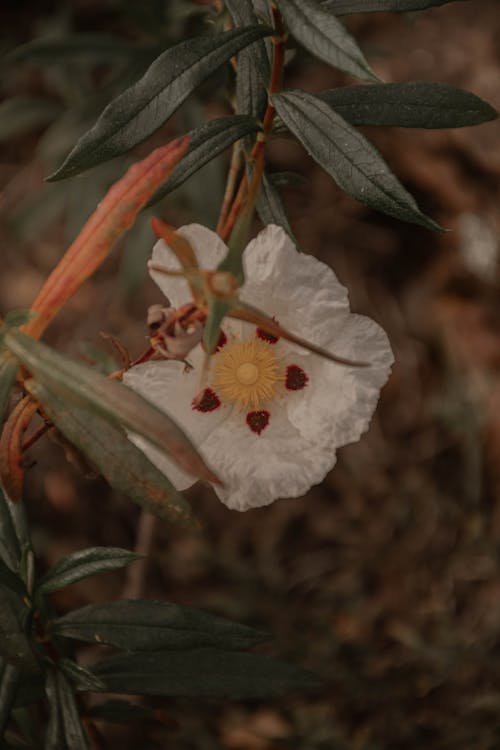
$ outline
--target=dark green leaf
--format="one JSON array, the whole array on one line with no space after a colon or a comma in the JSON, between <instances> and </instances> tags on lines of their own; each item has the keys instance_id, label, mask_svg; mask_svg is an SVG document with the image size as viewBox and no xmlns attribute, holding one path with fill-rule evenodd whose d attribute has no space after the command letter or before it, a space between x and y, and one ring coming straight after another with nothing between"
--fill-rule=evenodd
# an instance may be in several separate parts
<instances>
[{"instance_id":1,"label":"dark green leaf","mask_svg":"<svg viewBox=\"0 0 500 750\"><path fill-rule=\"evenodd\" d=\"M334 179L345 192L373 208L398 218L436 230L440 228L435 222L420 211L414 199L402 186L380 155L367 140L324 102L313 95L298 91L273 96L273 102L282 120L302 143L310 154Z\"/></svg>"},{"instance_id":2,"label":"dark green leaf","mask_svg":"<svg viewBox=\"0 0 500 750\"><path fill-rule=\"evenodd\" d=\"M1 660L0 667L0 741L3 737L5 729L11 715L11 711L15 703L18 688L20 679L20 673L18 668Z\"/></svg>"},{"instance_id":3,"label":"dark green leaf","mask_svg":"<svg viewBox=\"0 0 500 750\"><path fill-rule=\"evenodd\" d=\"M26 596L27 592L23 579L17 575L6 565L4 561L0 559L0 583L4 586L22 597Z\"/></svg>"},{"instance_id":4,"label":"dark green leaf","mask_svg":"<svg viewBox=\"0 0 500 750\"><path fill-rule=\"evenodd\" d=\"M29 309L19 309L8 312L4 319L4 324L6 328L11 327L18 327L23 325L27 323L37 317L37 313Z\"/></svg>"},{"instance_id":5,"label":"dark green leaf","mask_svg":"<svg viewBox=\"0 0 500 750\"><path fill-rule=\"evenodd\" d=\"M243 115L215 119L189 133L189 148L162 187L158 189L147 205L152 205L185 182L189 177L233 143L243 137L260 129L256 121L251 117Z\"/></svg>"},{"instance_id":6,"label":"dark green leaf","mask_svg":"<svg viewBox=\"0 0 500 750\"><path fill-rule=\"evenodd\" d=\"M105 688L101 680L94 675L89 669L79 665L71 659L63 658L58 659L58 667L76 688L83 691L99 691Z\"/></svg>"},{"instance_id":7,"label":"dark green leaf","mask_svg":"<svg viewBox=\"0 0 500 750\"><path fill-rule=\"evenodd\" d=\"M247 648L266 639L267 635L249 627L223 619L202 611L160 601L122 600L114 602L90 605L74 611L49 623L48 630L55 635L95 643L104 643L131 651L156 651L164 649L185 649L204 646L219 646L229 650Z\"/></svg>"},{"instance_id":8,"label":"dark green leaf","mask_svg":"<svg viewBox=\"0 0 500 750\"><path fill-rule=\"evenodd\" d=\"M38 97L18 97L4 100L0 105L0 142L4 142L14 137L20 136L47 125L63 111L60 102L46 98Z\"/></svg>"},{"instance_id":9,"label":"dark green leaf","mask_svg":"<svg viewBox=\"0 0 500 750\"><path fill-rule=\"evenodd\" d=\"M96 465L111 486L127 495L142 507L167 521L188 527L196 524L189 505L183 496L171 483L126 436L120 428L115 427L96 415L60 400L38 384L32 384L31 390L41 400L48 415L63 435L89 458L92 464Z\"/></svg>"},{"instance_id":10,"label":"dark green leaf","mask_svg":"<svg viewBox=\"0 0 500 750\"><path fill-rule=\"evenodd\" d=\"M210 470L180 427L164 413L138 394L124 385L97 372L59 353L42 343L34 340L17 330L11 329L5 335L5 344L48 391L98 415L112 423L119 424L144 437L162 450L168 452L179 465L193 475L218 483L216 475ZM29 388L29 380L25 385Z\"/></svg>"},{"instance_id":11,"label":"dark green leaf","mask_svg":"<svg viewBox=\"0 0 500 750\"><path fill-rule=\"evenodd\" d=\"M259 39L248 48L240 51L237 58L236 79L236 93L237 105L236 110L240 113L250 115L258 120L263 120L267 104L267 87L270 81L270 68L265 46L264 39ZM251 0L226 0L226 5L233 19L236 28L259 23Z\"/></svg>"},{"instance_id":12,"label":"dark green leaf","mask_svg":"<svg viewBox=\"0 0 500 750\"><path fill-rule=\"evenodd\" d=\"M412 82L387 84L341 87L315 94L330 106L344 119L352 125L365 125L425 128L451 128L476 125L497 118L498 114L490 105L474 94L443 83Z\"/></svg>"},{"instance_id":13,"label":"dark green leaf","mask_svg":"<svg viewBox=\"0 0 500 750\"><path fill-rule=\"evenodd\" d=\"M276 224L282 227L295 242L295 240L279 191L273 183L268 175L264 174L262 178L260 191L258 195L256 205L257 211L261 220L264 225L272 224Z\"/></svg>"},{"instance_id":14,"label":"dark green leaf","mask_svg":"<svg viewBox=\"0 0 500 750\"><path fill-rule=\"evenodd\" d=\"M84 578L112 570L118 569L130 564L141 557L141 556L124 549L108 547L95 547L72 553L64 557L49 570L40 580L36 586L36 592L38 596L48 594L65 587Z\"/></svg>"},{"instance_id":15,"label":"dark green leaf","mask_svg":"<svg viewBox=\"0 0 500 750\"><path fill-rule=\"evenodd\" d=\"M253 26L220 34L190 39L167 50L158 57L139 81L129 88L107 106L92 129L81 138L62 166L50 179L59 179L73 175L125 152L145 139L167 120L202 81L239 51L253 42L271 33L265 26Z\"/></svg>"},{"instance_id":16,"label":"dark green leaf","mask_svg":"<svg viewBox=\"0 0 500 750\"><path fill-rule=\"evenodd\" d=\"M58 38L38 39L17 47L5 56L3 62L8 63L30 62L40 64L49 64L80 60L96 64L117 60L130 58L148 52L148 48L142 48L122 38L109 34L87 33L79 33L77 34L69 34Z\"/></svg>"},{"instance_id":17,"label":"dark green leaf","mask_svg":"<svg viewBox=\"0 0 500 750\"><path fill-rule=\"evenodd\" d=\"M38 663L25 631L25 625L30 613L25 601L19 595L0 584L0 655L9 662L23 670L31 672L38 670Z\"/></svg>"},{"instance_id":18,"label":"dark green leaf","mask_svg":"<svg viewBox=\"0 0 500 750\"><path fill-rule=\"evenodd\" d=\"M46 686L46 694L50 709L50 715L45 744L45 750L88 750L88 741L80 719L73 689L61 672L52 671L48 674Z\"/></svg>"},{"instance_id":19,"label":"dark green leaf","mask_svg":"<svg viewBox=\"0 0 500 750\"><path fill-rule=\"evenodd\" d=\"M13 505L5 495L0 486L0 553L3 559L10 568L14 571L19 570L19 563L21 555L21 549L12 516L11 509Z\"/></svg>"},{"instance_id":20,"label":"dark green leaf","mask_svg":"<svg viewBox=\"0 0 500 750\"><path fill-rule=\"evenodd\" d=\"M357 13L381 11L394 11L401 12L417 10L422 10L428 8L447 4L457 0L327 0L322 4L338 15L344 15L353 13Z\"/></svg>"},{"instance_id":21,"label":"dark green leaf","mask_svg":"<svg viewBox=\"0 0 500 750\"><path fill-rule=\"evenodd\" d=\"M154 714L151 708L135 704L123 699L113 699L92 707L90 710L90 716L96 720L103 720L118 723L127 723L131 721L137 721L146 720L150 721L154 720Z\"/></svg>"},{"instance_id":22,"label":"dark green leaf","mask_svg":"<svg viewBox=\"0 0 500 750\"><path fill-rule=\"evenodd\" d=\"M209 302L209 306L207 320L204 331L203 340L206 350L209 354L215 351L220 337L220 329L222 321L231 306L226 300L213 297ZM230 269L221 269L225 271Z\"/></svg>"},{"instance_id":23,"label":"dark green leaf","mask_svg":"<svg viewBox=\"0 0 500 750\"><path fill-rule=\"evenodd\" d=\"M107 691L118 693L194 697L208 696L241 699L265 698L282 695L294 690L310 690L319 687L319 681L314 675L294 665L258 655L248 653L210 649L198 649L190 651L162 651L149 654L143 652L104 659L92 669L105 682Z\"/></svg>"},{"instance_id":24,"label":"dark green leaf","mask_svg":"<svg viewBox=\"0 0 500 750\"><path fill-rule=\"evenodd\" d=\"M313 55L333 66L363 80L378 80L377 76L371 69L363 54L354 39L332 13L323 7L315 0L279 0L278 5L293 36Z\"/></svg>"},{"instance_id":25,"label":"dark green leaf","mask_svg":"<svg viewBox=\"0 0 500 750\"><path fill-rule=\"evenodd\" d=\"M0 358L0 424L3 422L9 402L12 389L15 383L17 372L19 368L18 363L11 356L3 354Z\"/></svg>"}]
</instances>

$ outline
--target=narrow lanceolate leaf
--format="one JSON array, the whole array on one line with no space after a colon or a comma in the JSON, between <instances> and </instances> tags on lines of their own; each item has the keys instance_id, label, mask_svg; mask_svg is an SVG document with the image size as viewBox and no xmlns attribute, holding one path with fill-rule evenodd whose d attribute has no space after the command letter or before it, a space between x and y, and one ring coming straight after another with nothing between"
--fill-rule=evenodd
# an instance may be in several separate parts
<instances>
[{"instance_id":1,"label":"narrow lanceolate leaf","mask_svg":"<svg viewBox=\"0 0 500 750\"><path fill-rule=\"evenodd\" d=\"M245 649L266 639L267 635L250 628L198 610L160 601L122 600L114 602L91 605L75 610L64 616L49 623L48 628L53 635L95 643L103 643L131 651L156 651L164 649L186 649L205 646L220 647L229 650Z\"/></svg>"},{"instance_id":2,"label":"narrow lanceolate leaf","mask_svg":"<svg viewBox=\"0 0 500 750\"><path fill-rule=\"evenodd\" d=\"M364 137L323 101L317 97L300 91L290 91L273 97L273 104L283 121L302 143L311 156L327 171L344 191L372 208L403 220L437 230L441 229L435 222L420 211L414 199L402 186L378 152Z\"/></svg>"},{"instance_id":3,"label":"narrow lanceolate leaf","mask_svg":"<svg viewBox=\"0 0 500 750\"><path fill-rule=\"evenodd\" d=\"M231 308L231 303L226 300L220 299L216 297L212 297L209 301L208 310L208 314L203 337L203 343L208 354L212 354L215 350L219 340L222 320L228 313Z\"/></svg>"},{"instance_id":4,"label":"narrow lanceolate leaf","mask_svg":"<svg viewBox=\"0 0 500 750\"><path fill-rule=\"evenodd\" d=\"M46 693L50 711L49 723L45 740L45 750L88 750L89 746L88 739L81 723L73 689L64 675L60 671L51 670L47 676Z\"/></svg>"},{"instance_id":5,"label":"narrow lanceolate leaf","mask_svg":"<svg viewBox=\"0 0 500 750\"><path fill-rule=\"evenodd\" d=\"M18 363L11 356L3 354L0 358L0 426L3 421L9 402L12 389L14 385L18 368Z\"/></svg>"},{"instance_id":6,"label":"narrow lanceolate leaf","mask_svg":"<svg viewBox=\"0 0 500 750\"><path fill-rule=\"evenodd\" d=\"M279 696L295 690L311 690L321 686L317 677L295 665L254 654L206 648L186 651L161 651L150 654L142 652L105 659L94 666L93 672L101 678L109 692L134 694L199 697L203 696L224 697L235 699L253 699Z\"/></svg>"},{"instance_id":7,"label":"narrow lanceolate leaf","mask_svg":"<svg viewBox=\"0 0 500 750\"><path fill-rule=\"evenodd\" d=\"M103 262L118 239L133 223L138 214L158 187L164 182L188 148L188 138L184 137L154 151L147 157L130 168L127 172L108 192L62 259L48 278L34 302L31 309L39 315L24 328L33 337L39 337L56 314L81 285Z\"/></svg>"},{"instance_id":8,"label":"narrow lanceolate leaf","mask_svg":"<svg viewBox=\"0 0 500 750\"><path fill-rule=\"evenodd\" d=\"M207 466L187 436L172 419L141 396L118 381L110 379L32 339L16 329L6 333L5 343L21 362L48 391L102 417L112 423L120 425L140 435L171 456L185 470L195 477L218 483L218 478Z\"/></svg>"},{"instance_id":9,"label":"narrow lanceolate leaf","mask_svg":"<svg viewBox=\"0 0 500 750\"><path fill-rule=\"evenodd\" d=\"M3 62L7 64L11 63L28 62L40 64L52 64L56 62L68 62L74 60L81 60L96 64L122 59L129 60L135 56L143 55L147 50L123 38L108 34L77 33L79 34L69 34L58 38L38 39L17 47L5 56Z\"/></svg>"},{"instance_id":10,"label":"narrow lanceolate leaf","mask_svg":"<svg viewBox=\"0 0 500 750\"><path fill-rule=\"evenodd\" d=\"M17 403L6 422L0 437L0 476L4 489L11 501L16 503L21 500L24 480L22 445L24 434L38 408L38 404L31 397L27 396Z\"/></svg>"},{"instance_id":11,"label":"narrow lanceolate leaf","mask_svg":"<svg viewBox=\"0 0 500 750\"><path fill-rule=\"evenodd\" d=\"M261 182L261 188L256 200L256 208L263 225L276 224L282 227L294 241L296 243L279 191L271 179L269 175L263 174Z\"/></svg>"},{"instance_id":12,"label":"narrow lanceolate leaf","mask_svg":"<svg viewBox=\"0 0 500 750\"><path fill-rule=\"evenodd\" d=\"M88 669L67 658L60 658L58 661L58 666L70 683L80 690L90 691L101 690L105 687L101 680L98 678Z\"/></svg>"},{"instance_id":13,"label":"narrow lanceolate leaf","mask_svg":"<svg viewBox=\"0 0 500 750\"><path fill-rule=\"evenodd\" d=\"M253 26L222 33L190 39L167 50L156 59L139 81L125 91L107 106L92 129L81 138L60 168L50 179L60 179L74 175L125 152L144 140L165 122L204 79L226 62L241 49L273 32L263 26Z\"/></svg>"},{"instance_id":14,"label":"narrow lanceolate leaf","mask_svg":"<svg viewBox=\"0 0 500 750\"><path fill-rule=\"evenodd\" d=\"M415 128L452 128L476 125L497 118L498 114L494 108L473 93L443 83L412 82L400 83L341 87L315 94L334 109L343 119L353 125L393 126Z\"/></svg>"},{"instance_id":15,"label":"narrow lanceolate leaf","mask_svg":"<svg viewBox=\"0 0 500 750\"><path fill-rule=\"evenodd\" d=\"M49 570L39 581L35 590L38 595L45 595L65 587L84 578L112 570L119 569L142 557L125 549L117 548L97 547L87 549L70 554L64 557Z\"/></svg>"},{"instance_id":16,"label":"narrow lanceolate leaf","mask_svg":"<svg viewBox=\"0 0 500 750\"><path fill-rule=\"evenodd\" d=\"M236 77L236 89L237 111L251 116L259 120L263 119L267 104L267 90L270 80L270 68L264 40L260 39L248 48L241 51L237 56ZM258 17L254 9L252 0L226 0L225 4L232 17L235 27L240 27L258 23Z\"/></svg>"},{"instance_id":17,"label":"narrow lanceolate leaf","mask_svg":"<svg viewBox=\"0 0 500 750\"><path fill-rule=\"evenodd\" d=\"M190 527L196 524L189 505L182 495L171 483L126 436L123 431L88 411L67 403L45 389L38 383L30 380L29 384L32 392L43 404L47 415L65 437L86 455L113 488L129 497L140 506L168 522Z\"/></svg>"},{"instance_id":18,"label":"narrow lanceolate leaf","mask_svg":"<svg viewBox=\"0 0 500 750\"><path fill-rule=\"evenodd\" d=\"M12 664L26 671L33 672L38 670L38 662L25 631L25 623L29 613L25 599L0 583L0 656Z\"/></svg>"},{"instance_id":19,"label":"narrow lanceolate leaf","mask_svg":"<svg viewBox=\"0 0 500 750\"><path fill-rule=\"evenodd\" d=\"M22 597L26 596L27 592L23 579L12 571L2 559L0 559L0 584Z\"/></svg>"},{"instance_id":20,"label":"narrow lanceolate leaf","mask_svg":"<svg viewBox=\"0 0 500 750\"><path fill-rule=\"evenodd\" d=\"M418 10L444 5L457 0L326 0L323 5L337 15L344 15L354 13L359 13L381 11L393 11L402 12Z\"/></svg>"},{"instance_id":21,"label":"narrow lanceolate leaf","mask_svg":"<svg viewBox=\"0 0 500 750\"><path fill-rule=\"evenodd\" d=\"M4 732L11 715L11 711L14 705L20 680L20 672L18 668L1 660L0 667L0 742L4 735Z\"/></svg>"},{"instance_id":22,"label":"narrow lanceolate leaf","mask_svg":"<svg viewBox=\"0 0 500 750\"><path fill-rule=\"evenodd\" d=\"M332 12L322 6L315 0L279 0L278 5L293 36L313 55L333 66L355 77L365 80L379 80L369 65L354 39L338 20Z\"/></svg>"},{"instance_id":23,"label":"narrow lanceolate leaf","mask_svg":"<svg viewBox=\"0 0 500 750\"><path fill-rule=\"evenodd\" d=\"M227 314L228 316L254 324L273 336L283 338L304 348L305 349L331 361L344 366L357 367L364 367L369 366L370 362L360 362L347 359L339 356L305 340L284 328L272 318L258 309L237 299Z\"/></svg>"},{"instance_id":24,"label":"narrow lanceolate leaf","mask_svg":"<svg viewBox=\"0 0 500 750\"><path fill-rule=\"evenodd\" d=\"M21 547L11 512L12 503L8 500L0 485L0 555L11 570L18 571L19 562L21 555Z\"/></svg>"},{"instance_id":25,"label":"narrow lanceolate leaf","mask_svg":"<svg viewBox=\"0 0 500 750\"><path fill-rule=\"evenodd\" d=\"M260 127L254 118L246 115L238 115L229 117L215 119L196 129L187 134L189 138L189 149L180 161L166 181L155 193L147 205L152 205L185 182L193 174L236 141L258 131Z\"/></svg>"}]
</instances>

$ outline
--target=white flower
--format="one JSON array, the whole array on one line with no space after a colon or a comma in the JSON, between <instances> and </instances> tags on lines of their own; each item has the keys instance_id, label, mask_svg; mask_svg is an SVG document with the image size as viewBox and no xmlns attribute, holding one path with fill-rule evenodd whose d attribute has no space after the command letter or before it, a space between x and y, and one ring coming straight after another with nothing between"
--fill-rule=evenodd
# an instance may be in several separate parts
<instances>
[{"instance_id":1,"label":"white flower","mask_svg":"<svg viewBox=\"0 0 500 750\"><path fill-rule=\"evenodd\" d=\"M350 313L347 292L329 267L310 255L299 253L286 233L278 226L270 225L249 243L244 253L245 283L240 292L240 298L272 316L286 329L338 355L358 361L369 361L370 367L357 368L341 366L279 338L276 342L250 324L226 318L222 327L228 341L211 357L207 384L199 384L204 354L200 344L187 356L194 369L187 372L184 364L176 361L150 361L132 368L124 375L124 382L172 416L189 436L209 465L218 473L225 487L214 489L227 507L241 511L268 504L280 497L301 497L312 485L320 482L336 462L336 448L355 441L367 429L381 390L388 377L394 359L384 331L369 318ZM228 248L214 232L194 223L178 230L189 241L203 270L214 270L225 256ZM134 435L132 439L180 491L196 481L143 439ZM191 299L187 282L181 277L171 277L154 271L150 274L174 307L180 307ZM180 267L171 249L162 240L154 246L152 263L176 269Z\"/></svg>"}]
</instances>

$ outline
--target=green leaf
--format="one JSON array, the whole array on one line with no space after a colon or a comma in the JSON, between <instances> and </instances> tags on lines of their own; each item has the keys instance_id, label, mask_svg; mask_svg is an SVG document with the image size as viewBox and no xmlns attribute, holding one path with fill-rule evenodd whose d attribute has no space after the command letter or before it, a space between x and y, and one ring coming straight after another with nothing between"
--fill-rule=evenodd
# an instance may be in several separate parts
<instances>
[{"instance_id":1,"label":"green leaf","mask_svg":"<svg viewBox=\"0 0 500 750\"><path fill-rule=\"evenodd\" d=\"M204 331L203 338L204 345L208 354L214 353L219 340L222 320L230 309L231 305L228 301L214 297L209 300L207 320Z\"/></svg>"},{"instance_id":2,"label":"green leaf","mask_svg":"<svg viewBox=\"0 0 500 750\"><path fill-rule=\"evenodd\" d=\"M37 383L30 384L31 392L43 403L46 413L65 437L88 457L92 464L96 465L111 486L130 497L133 501L150 512L167 521L191 528L196 525L189 505L183 496L168 479L126 436L120 428L115 427L96 415L60 400Z\"/></svg>"},{"instance_id":3,"label":"green leaf","mask_svg":"<svg viewBox=\"0 0 500 750\"><path fill-rule=\"evenodd\" d=\"M323 7L315 0L278 0L279 7L292 34L310 53L327 63L355 77L365 80L378 80L358 46L355 40L331 12Z\"/></svg>"},{"instance_id":4,"label":"green leaf","mask_svg":"<svg viewBox=\"0 0 500 750\"><path fill-rule=\"evenodd\" d=\"M84 691L98 691L103 690L105 686L101 680L97 677L88 669L67 658L60 658L57 663L58 667L72 684L78 689Z\"/></svg>"},{"instance_id":5,"label":"green leaf","mask_svg":"<svg viewBox=\"0 0 500 750\"><path fill-rule=\"evenodd\" d=\"M11 509L13 505L10 500L6 497L0 486L0 553L3 559L10 568L14 571L18 571L21 554L21 548L12 516Z\"/></svg>"},{"instance_id":6,"label":"green leaf","mask_svg":"<svg viewBox=\"0 0 500 750\"><path fill-rule=\"evenodd\" d=\"M92 668L104 682L108 691L118 693L172 696L206 697L210 696L237 699L250 699L274 697L296 690L306 691L319 687L320 683L317 677L297 666L270 658L243 652L225 651L207 648L187 651L161 651L149 654L143 652L104 659Z\"/></svg>"},{"instance_id":7,"label":"green leaf","mask_svg":"<svg viewBox=\"0 0 500 750\"><path fill-rule=\"evenodd\" d=\"M46 693L50 709L50 715L45 742L45 750L88 750L89 746L86 734L81 723L73 689L62 673L51 670L47 676Z\"/></svg>"},{"instance_id":8,"label":"green leaf","mask_svg":"<svg viewBox=\"0 0 500 750\"><path fill-rule=\"evenodd\" d=\"M322 4L337 15L344 15L354 13L358 13L382 11L393 11L402 12L418 10L444 5L457 0L327 0Z\"/></svg>"},{"instance_id":9,"label":"green leaf","mask_svg":"<svg viewBox=\"0 0 500 750\"><path fill-rule=\"evenodd\" d=\"M58 38L37 39L17 47L8 53L3 59L4 64L24 62L43 64L64 63L75 60L98 64L124 59L128 61L131 57L147 53L151 54L151 47L142 47L127 40L110 34L88 33L66 34Z\"/></svg>"},{"instance_id":10,"label":"green leaf","mask_svg":"<svg viewBox=\"0 0 500 750\"><path fill-rule=\"evenodd\" d=\"M270 30L263 26L253 26L220 34L190 39L167 50L155 60L140 80L111 102L105 109L91 130L81 138L58 171L48 179L58 179L71 176L125 152L144 140L167 120L202 81L227 61L241 49L260 38L270 34Z\"/></svg>"},{"instance_id":11,"label":"green leaf","mask_svg":"<svg viewBox=\"0 0 500 750\"><path fill-rule=\"evenodd\" d=\"M334 109L343 119L353 125L394 126L412 128L455 128L480 124L498 117L496 110L473 93L443 83L412 82L387 84L341 87L315 94Z\"/></svg>"},{"instance_id":12,"label":"green leaf","mask_svg":"<svg viewBox=\"0 0 500 750\"><path fill-rule=\"evenodd\" d=\"M23 597L27 595L26 587L22 578L14 573L5 563L4 561L0 559L0 583L7 588L16 593L21 597Z\"/></svg>"},{"instance_id":13,"label":"green leaf","mask_svg":"<svg viewBox=\"0 0 500 750\"><path fill-rule=\"evenodd\" d=\"M261 188L257 197L256 208L263 225L276 224L284 229L297 245L281 197L277 188L273 182L270 175L263 174L261 182Z\"/></svg>"},{"instance_id":14,"label":"green leaf","mask_svg":"<svg viewBox=\"0 0 500 750\"><path fill-rule=\"evenodd\" d=\"M33 672L39 669L37 660L25 631L25 624L29 619L30 611L25 602L19 595L0 584L0 655L10 663L24 671Z\"/></svg>"},{"instance_id":15,"label":"green leaf","mask_svg":"<svg viewBox=\"0 0 500 750\"><path fill-rule=\"evenodd\" d=\"M247 48L240 51L237 57L236 78L236 96L237 104L236 111L243 114L247 114L261 121L264 116L267 104L267 87L270 81L270 68L264 40L260 39ZM232 17L235 27L241 27L258 23L258 17L254 10L252 0L226 0L225 4Z\"/></svg>"},{"instance_id":16,"label":"green leaf","mask_svg":"<svg viewBox=\"0 0 500 750\"><path fill-rule=\"evenodd\" d=\"M283 121L302 143L310 154L333 178L345 192L371 207L395 217L436 230L441 229L435 222L420 211L414 199L402 186L381 156L367 140L324 102L315 96L298 91L290 91L273 97L273 104Z\"/></svg>"},{"instance_id":17,"label":"green leaf","mask_svg":"<svg viewBox=\"0 0 500 750\"><path fill-rule=\"evenodd\" d=\"M91 707L90 712L91 719L108 721L118 723L127 723L131 721L139 721L144 720L153 721L155 717L151 708L135 704L123 699L112 699Z\"/></svg>"},{"instance_id":18,"label":"green leaf","mask_svg":"<svg viewBox=\"0 0 500 750\"><path fill-rule=\"evenodd\" d=\"M5 100L0 104L0 144L14 137L18 137L37 129L41 128L53 121L62 111L62 105L55 100L39 97L24 97L20 96Z\"/></svg>"},{"instance_id":19,"label":"green leaf","mask_svg":"<svg viewBox=\"0 0 500 750\"><path fill-rule=\"evenodd\" d=\"M20 680L20 672L18 668L8 663L2 661L0 665L0 742L3 737L5 729L10 718L12 709L15 703L17 693Z\"/></svg>"},{"instance_id":20,"label":"green leaf","mask_svg":"<svg viewBox=\"0 0 500 750\"><path fill-rule=\"evenodd\" d=\"M35 590L37 596L48 594L72 584L84 578L112 570L121 568L142 557L125 549L109 547L95 547L69 554L56 563L39 581Z\"/></svg>"},{"instance_id":21,"label":"green leaf","mask_svg":"<svg viewBox=\"0 0 500 750\"><path fill-rule=\"evenodd\" d=\"M17 330L10 330L5 335L5 344L48 391L98 415L112 423L121 425L144 437L162 450L168 452L179 465L193 475L217 483L219 479L207 466L181 428L163 412L128 387L93 370L53 350L41 342L34 340Z\"/></svg>"},{"instance_id":22,"label":"green leaf","mask_svg":"<svg viewBox=\"0 0 500 750\"><path fill-rule=\"evenodd\" d=\"M3 354L0 358L0 424L2 423L8 407L12 389L15 383L17 372L19 368L18 363L9 355Z\"/></svg>"},{"instance_id":23,"label":"green leaf","mask_svg":"<svg viewBox=\"0 0 500 750\"><path fill-rule=\"evenodd\" d=\"M158 189L150 200L148 206L153 204L184 183L187 179L220 153L236 141L251 133L257 132L260 128L255 119L246 115L237 115L213 120L194 130L189 133L189 148L162 187Z\"/></svg>"},{"instance_id":24,"label":"green leaf","mask_svg":"<svg viewBox=\"0 0 500 750\"><path fill-rule=\"evenodd\" d=\"M113 602L89 605L48 623L48 631L54 635L81 640L92 643L104 643L131 651L155 651L166 649L178 650L206 646L222 647L228 650L247 648L266 639L267 635L251 628L202 611L160 601L121 600Z\"/></svg>"}]
</instances>

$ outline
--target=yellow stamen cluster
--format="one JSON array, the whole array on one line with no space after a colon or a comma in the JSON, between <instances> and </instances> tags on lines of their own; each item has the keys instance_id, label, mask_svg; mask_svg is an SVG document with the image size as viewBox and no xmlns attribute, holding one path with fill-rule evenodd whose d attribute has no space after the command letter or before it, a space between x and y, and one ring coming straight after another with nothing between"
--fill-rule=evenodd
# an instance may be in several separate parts
<instances>
[{"instance_id":1,"label":"yellow stamen cluster","mask_svg":"<svg viewBox=\"0 0 500 750\"><path fill-rule=\"evenodd\" d=\"M213 384L222 399L238 405L243 409L259 409L262 405L271 400L275 393L277 384L284 379L280 374L278 360L271 345L258 339L251 339L247 341L235 341L227 344L214 358L214 377Z\"/></svg>"}]
</instances>

